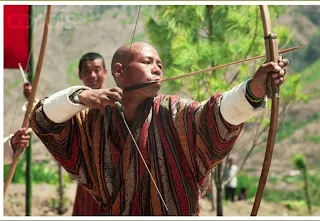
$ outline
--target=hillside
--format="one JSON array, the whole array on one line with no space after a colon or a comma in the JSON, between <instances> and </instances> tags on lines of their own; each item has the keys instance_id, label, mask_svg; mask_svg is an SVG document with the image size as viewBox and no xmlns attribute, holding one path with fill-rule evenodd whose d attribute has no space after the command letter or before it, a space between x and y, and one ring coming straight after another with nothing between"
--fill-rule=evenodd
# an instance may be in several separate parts
<instances>
[{"instance_id":1,"label":"hillside","mask_svg":"<svg viewBox=\"0 0 320 221\"><path fill-rule=\"evenodd\" d=\"M53 22L49 32L47 48L37 93L37 97L44 97L69 86L82 83L78 80L77 69L78 61L82 54L91 51L98 52L104 56L108 72L107 86L110 87L115 85L110 72L110 64L113 53L120 45L131 42L138 10L136 5L133 10L129 7L104 6L99 8L94 6L52 6ZM289 107L283 120L292 124L285 124L294 129L282 140L276 144L270 174L275 175L288 175L294 168L290 160L294 153L302 152L306 154L311 169L319 172L320 164L319 138L320 134L320 119L318 115L320 104L320 97L315 95L309 102L294 104ZM4 137L20 127L24 114L21 108L24 102L22 94L22 79L18 70L4 70ZM317 26L305 16L296 14L294 5L288 11L277 19L278 23L291 27L297 43L307 46L312 36L319 32L319 26ZM8 215L22 215L23 204L21 199L24 195L21 185L17 184L12 187L13 196L19 198L14 201L6 200L4 213ZM45 7L38 6L35 11L37 23L34 30L34 60L37 61L41 42L44 20L42 14ZM259 177L264 155L264 145L254 151L243 170ZM52 158L38 139L34 137L34 162L40 162L48 159L55 170L55 165ZM232 153L236 158L236 162L242 162L249 148L242 145L247 142L248 135L241 140L239 140ZM53 186L42 184L35 187L34 193L38 198L33 204L45 203L44 207L50 207L52 202L42 199L38 192L47 192L52 195ZM143 22L144 12L140 16L134 39L148 41ZM281 205L270 204L269 214L280 215L290 215L288 211L281 211ZM319 94L320 77L315 77L307 90ZM69 199L69 205L73 204L74 182L69 188L67 195ZM248 213L233 213L234 205L229 205L228 215L244 215ZM36 215L55 215L51 212L36 211ZM247 209L250 202L240 204ZM204 208L203 216L211 214ZM202 204L202 207L207 209L208 204ZM21 192L15 194L13 190ZM10 210L19 210L14 213ZM317 139L309 139L313 136ZM319 70L319 67L312 70ZM72 213L68 211L67 215ZM241 147L241 151L237 151Z\"/></svg>"}]
</instances>

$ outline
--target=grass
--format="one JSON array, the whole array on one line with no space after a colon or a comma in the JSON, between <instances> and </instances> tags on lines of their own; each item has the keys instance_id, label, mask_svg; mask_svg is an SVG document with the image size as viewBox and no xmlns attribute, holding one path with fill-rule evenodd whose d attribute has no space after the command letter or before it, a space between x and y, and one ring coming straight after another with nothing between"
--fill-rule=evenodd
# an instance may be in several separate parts
<instances>
[{"instance_id":1,"label":"grass","mask_svg":"<svg viewBox=\"0 0 320 221\"><path fill-rule=\"evenodd\" d=\"M276 176L269 176L268 182L275 184L277 184L281 182L291 186L297 186L297 188L291 189L285 189L265 188L264 193L263 199L266 201L282 203L288 207L295 208L297 204L301 204L305 205L305 193L303 187L303 177L301 174L296 176L286 176L282 177ZM237 176L238 183L237 188L237 195L242 187L247 188L248 192L247 198L254 198L258 185L259 177L247 175L246 173L242 173ZM312 206L320 206L320 192L318 186L320 182L320 175L318 171L317 173L313 173L308 176L310 192L312 197Z\"/></svg>"},{"instance_id":2,"label":"grass","mask_svg":"<svg viewBox=\"0 0 320 221\"><path fill-rule=\"evenodd\" d=\"M283 123L277 134L276 142L279 142L291 136L297 130L302 128L315 121L320 119L320 113L315 113L315 114L311 116L306 119L299 122L295 122L291 120L285 121ZM315 139L320 139L318 138L312 138Z\"/></svg>"},{"instance_id":3,"label":"grass","mask_svg":"<svg viewBox=\"0 0 320 221\"><path fill-rule=\"evenodd\" d=\"M320 59L308 68L303 71L302 73L301 84L303 88L305 88L309 86L307 85L314 83L320 79Z\"/></svg>"},{"instance_id":4,"label":"grass","mask_svg":"<svg viewBox=\"0 0 320 221\"><path fill-rule=\"evenodd\" d=\"M320 143L320 136L318 135L310 135L305 137L305 141L308 141L314 143Z\"/></svg>"}]
</instances>

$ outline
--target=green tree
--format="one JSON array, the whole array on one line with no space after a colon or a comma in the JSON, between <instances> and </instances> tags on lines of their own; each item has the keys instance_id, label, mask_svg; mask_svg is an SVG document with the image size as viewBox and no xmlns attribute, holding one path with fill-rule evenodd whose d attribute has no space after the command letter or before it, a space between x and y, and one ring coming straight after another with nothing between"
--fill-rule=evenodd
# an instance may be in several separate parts
<instances>
[{"instance_id":1,"label":"green tree","mask_svg":"<svg viewBox=\"0 0 320 221\"><path fill-rule=\"evenodd\" d=\"M262 27L260 19L259 7L255 6L216 6L210 5L196 6L192 5L186 6L178 5L180 6L157 6L155 10L154 15L149 18L146 24L146 28L152 43L156 46L163 61L165 78L171 77L198 70L262 54L264 53L264 40ZM216 71L170 82L163 85L163 91L167 93L178 93L185 95L189 98L201 101L216 92L227 90L252 76L254 72L263 61ZM252 132L252 147L248 154L248 158L254 147L260 145L266 141L264 135L269 123L269 116L266 115L251 121L250 131ZM285 111L288 104L301 98L300 76L297 75L285 85L292 90L282 90L283 101L282 114ZM278 39L280 47L284 44L289 41L292 36L288 27L282 27L278 26L274 28L274 32L278 34ZM223 167L216 167L220 170L214 175L218 192L222 190L222 178L217 176L222 175ZM273 18L278 14L284 11L285 7L273 6L269 6L270 12ZM222 208L222 202L221 193L216 194L220 197L217 200L218 208ZM222 215L222 209L219 209L217 215Z\"/></svg>"},{"instance_id":2,"label":"green tree","mask_svg":"<svg viewBox=\"0 0 320 221\"><path fill-rule=\"evenodd\" d=\"M302 172L304 180L304 187L306 199L307 204L309 213L311 214L312 210L312 206L310 194L308 182L308 171L307 167L306 158L304 154L298 153L300 154L296 154L292 157L292 161L294 165L296 168L297 169Z\"/></svg>"},{"instance_id":3,"label":"green tree","mask_svg":"<svg viewBox=\"0 0 320 221\"><path fill-rule=\"evenodd\" d=\"M262 27L260 20L259 8L255 6L158 6L155 12L155 16L150 18L147 23L146 27L152 43L156 45L163 60L165 69L165 77L170 77L193 71L210 67L245 58L249 56L255 56L264 53L264 42ZM175 81L164 85L165 91L176 92L192 92L191 97L198 100L206 98L208 94L219 91L223 91L237 84L252 75L248 65L243 65L234 71L230 70L219 70L212 73L203 74L199 76L191 77L188 81L188 85L181 91L182 85L185 85L185 79ZM277 29L277 33L281 31L280 42L285 42L290 37L288 29L282 27ZM271 6L271 11L274 12L277 8Z\"/></svg>"}]
</instances>

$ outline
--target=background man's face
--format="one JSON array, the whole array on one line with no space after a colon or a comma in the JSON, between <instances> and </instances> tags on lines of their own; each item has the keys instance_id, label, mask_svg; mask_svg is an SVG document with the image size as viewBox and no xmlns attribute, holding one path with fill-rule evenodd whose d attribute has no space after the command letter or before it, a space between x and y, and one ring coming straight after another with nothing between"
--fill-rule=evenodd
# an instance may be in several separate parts
<instances>
[{"instance_id":1,"label":"background man's face","mask_svg":"<svg viewBox=\"0 0 320 221\"><path fill-rule=\"evenodd\" d=\"M83 82L84 85L89 87L93 89L99 89L103 87L104 86L104 82L107 73L105 68L103 67L103 63L102 59L97 59L93 60L88 60L83 63L79 74L80 78Z\"/></svg>"}]
</instances>

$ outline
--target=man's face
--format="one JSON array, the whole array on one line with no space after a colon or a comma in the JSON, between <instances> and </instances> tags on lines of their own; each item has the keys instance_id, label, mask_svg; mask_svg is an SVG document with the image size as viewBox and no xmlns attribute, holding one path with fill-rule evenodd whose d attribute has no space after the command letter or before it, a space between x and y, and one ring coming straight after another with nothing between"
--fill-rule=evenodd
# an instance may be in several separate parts
<instances>
[{"instance_id":1,"label":"man's face","mask_svg":"<svg viewBox=\"0 0 320 221\"><path fill-rule=\"evenodd\" d=\"M88 60L83 63L79 74L80 78L83 82L84 85L93 89L99 89L104 87L104 81L106 77L107 72L105 68L103 67L103 63L102 59L96 59L94 60Z\"/></svg>"},{"instance_id":2,"label":"man's face","mask_svg":"<svg viewBox=\"0 0 320 221\"><path fill-rule=\"evenodd\" d=\"M134 85L146 83L152 81L156 81L161 80L163 76L162 67L162 62L157 51L152 47L148 45L139 45L141 46L136 45L136 46L132 48L130 60L128 64L124 64L124 74L122 84L123 88ZM138 93L142 96L146 98L153 97L157 96L161 86L161 83L155 83L143 88L138 89L133 92Z\"/></svg>"}]
</instances>

